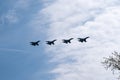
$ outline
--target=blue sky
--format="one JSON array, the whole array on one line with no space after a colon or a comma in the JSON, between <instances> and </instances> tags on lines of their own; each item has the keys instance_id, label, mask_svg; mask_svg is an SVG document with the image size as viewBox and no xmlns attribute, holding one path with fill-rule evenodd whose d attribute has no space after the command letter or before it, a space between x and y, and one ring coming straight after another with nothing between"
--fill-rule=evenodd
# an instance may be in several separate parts
<instances>
[{"instance_id":1,"label":"blue sky","mask_svg":"<svg viewBox=\"0 0 120 80\"><path fill-rule=\"evenodd\" d=\"M103 57L110 56L111 52L116 51L120 52L120 45L119 47L120 41L119 35L120 31L120 26L119 28L120 22L120 1L118 0L63 0L25 0L5 0L0 2L0 80L57 80L95 80L114 80L116 77L108 70L107 72L101 64ZM90 36L87 43L82 44L78 42L77 38L81 37L85 37ZM62 39L66 38L65 39L73 37L74 39L70 45L62 44ZM45 40L52 40L57 39L56 45L52 46L45 45ZM34 41L38 41L36 40L41 40L40 46L35 47L31 46L29 42Z\"/></svg>"},{"instance_id":2,"label":"blue sky","mask_svg":"<svg viewBox=\"0 0 120 80\"><path fill-rule=\"evenodd\" d=\"M40 30L39 35L34 35L33 30L29 24L31 20L32 19L34 18L34 14L37 13L38 9L42 9L43 5L42 2L38 1L28 0L29 1L25 0L20 1L18 0L3 0L5 1L0 1L0 23L1 21L0 28L0 80L36 80L40 79L47 80L52 77L51 76L50 73L48 76L48 72L51 67L50 66L49 67L50 63L48 63L49 57L45 54L43 45L38 47L34 47L30 45L29 46L29 42L39 40L44 40L45 37L46 36L44 32L44 34ZM40 73L40 75L35 76L36 73ZM44 36L42 36L43 34Z\"/></svg>"}]
</instances>

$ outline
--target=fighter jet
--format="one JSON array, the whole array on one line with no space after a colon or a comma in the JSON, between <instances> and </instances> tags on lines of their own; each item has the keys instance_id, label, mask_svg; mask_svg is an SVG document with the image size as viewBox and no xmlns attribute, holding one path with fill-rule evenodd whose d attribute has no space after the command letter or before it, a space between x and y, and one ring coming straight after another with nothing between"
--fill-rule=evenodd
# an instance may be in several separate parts
<instances>
[{"instance_id":1,"label":"fighter jet","mask_svg":"<svg viewBox=\"0 0 120 80\"><path fill-rule=\"evenodd\" d=\"M89 38L89 35L88 37L82 38L78 38L78 41L83 43L84 42L88 42L85 40Z\"/></svg>"},{"instance_id":2,"label":"fighter jet","mask_svg":"<svg viewBox=\"0 0 120 80\"><path fill-rule=\"evenodd\" d=\"M32 46L39 46L39 44L40 40L35 42L30 42Z\"/></svg>"},{"instance_id":3,"label":"fighter jet","mask_svg":"<svg viewBox=\"0 0 120 80\"><path fill-rule=\"evenodd\" d=\"M46 41L46 44L50 45L54 45L55 43L53 42L58 41L56 39L52 41Z\"/></svg>"},{"instance_id":4,"label":"fighter jet","mask_svg":"<svg viewBox=\"0 0 120 80\"><path fill-rule=\"evenodd\" d=\"M66 44L71 43L71 40L74 38L69 38L71 39L63 39L63 43L67 43Z\"/></svg>"}]
</instances>

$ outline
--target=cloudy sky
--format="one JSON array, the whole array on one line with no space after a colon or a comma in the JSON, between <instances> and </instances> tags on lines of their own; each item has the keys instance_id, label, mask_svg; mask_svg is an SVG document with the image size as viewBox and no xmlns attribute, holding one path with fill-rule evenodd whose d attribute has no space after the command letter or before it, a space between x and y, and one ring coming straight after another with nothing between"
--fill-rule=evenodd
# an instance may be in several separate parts
<instances>
[{"instance_id":1,"label":"cloudy sky","mask_svg":"<svg viewBox=\"0 0 120 80\"><path fill-rule=\"evenodd\" d=\"M118 0L62 0L2 0L0 2L0 80L115 80L117 75L113 75L111 71L109 70L106 71L100 62L104 59L102 58L109 56L114 51L120 52L120 34L119 36L120 30L120 1ZM45 40L52 40L57 39L56 45L52 46L45 45ZM34 41L38 41L36 40L41 40L40 45L35 47L31 46L28 42ZM86 43L82 43L78 42L77 38L87 37L85 36L90 36ZM62 43L62 39L68 39L70 38L73 37L72 43L67 45Z\"/></svg>"}]
</instances>

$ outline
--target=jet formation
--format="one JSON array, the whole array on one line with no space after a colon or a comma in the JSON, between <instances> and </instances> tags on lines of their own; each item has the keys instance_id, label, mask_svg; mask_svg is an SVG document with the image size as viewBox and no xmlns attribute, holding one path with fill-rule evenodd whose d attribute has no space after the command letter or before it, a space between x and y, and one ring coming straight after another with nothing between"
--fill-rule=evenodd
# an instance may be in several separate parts
<instances>
[{"instance_id":1,"label":"jet formation","mask_svg":"<svg viewBox=\"0 0 120 80\"><path fill-rule=\"evenodd\" d=\"M40 40L35 42L31 42L29 43L33 46L39 46L39 44Z\"/></svg>"},{"instance_id":2,"label":"jet formation","mask_svg":"<svg viewBox=\"0 0 120 80\"><path fill-rule=\"evenodd\" d=\"M72 38L68 39L63 39L63 43L67 44L72 42L70 41L74 39Z\"/></svg>"},{"instance_id":3,"label":"jet formation","mask_svg":"<svg viewBox=\"0 0 120 80\"><path fill-rule=\"evenodd\" d=\"M56 39L52 41L46 41L46 44L50 45L54 45L55 43L53 42L58 41Z\"/></svg>"},{"instance_id":4,"label":"jet formation","mask_svg":"<svg viewBox=\"0 0 120 80\"><path fill-rule=\"evenodd\" d=\"M86 37L84 38L78 38L78 41L83 43L84 42L88 42L85 40L89 38L90 37Z\"/></svg>"},{"instance_id":5,"label":"jet formation","mask_svg":"<svg viewBox=\"0 0 120 80\"><path fill-rule=\"evenodd\" d=\"M71 38L69 39L62 39L62 43L68 44L72 43L70 42L75 38ZM91 37L88 37L90 36L83 38L77 38L79 42L84 43L82 42L87 42L87 39ZM46 44L49 45L55 45L55 41L57 41L57 39L55 39L51 41L46 41ZM40 40L39 40L35 42L31 42L29 43L33 46L39 46L39 44Z\"/></svg>"}]
</instances>

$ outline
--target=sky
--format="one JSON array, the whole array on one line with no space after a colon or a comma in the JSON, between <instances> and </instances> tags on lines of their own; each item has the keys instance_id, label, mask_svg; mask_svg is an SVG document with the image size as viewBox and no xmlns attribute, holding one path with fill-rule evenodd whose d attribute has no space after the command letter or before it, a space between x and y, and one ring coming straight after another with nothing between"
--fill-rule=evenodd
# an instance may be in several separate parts
<instances>
[{"instance_id":1,"label":"sky","mask_svg":"<svg viewBox=\"0 0 120 80\"><path fill-rule=\"evenodd\" d=\"M108 80L115 80L117 77L117 72L114 76L110 70L106 70L101 63L103 61L103 57L108 57L111 53L115 51L120 52L119 47L120 49L120 34L119 36L120 30L120 1L118 0L61 0L5 0L0 2L0 80L69 80ZM68 39L70 38L74 38L71 44L63 44L61 39ZM45 41L51 40L57 39L54 46L50 46L45 43ZM41 41L39 46L31 46L29 42L33 41L37 41L37 39ZM89 36L86 43L82 43L78 42L77 38L83 38Z\"/></svg>"}]
</instances>

